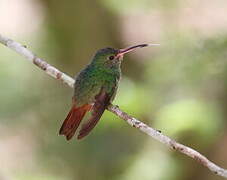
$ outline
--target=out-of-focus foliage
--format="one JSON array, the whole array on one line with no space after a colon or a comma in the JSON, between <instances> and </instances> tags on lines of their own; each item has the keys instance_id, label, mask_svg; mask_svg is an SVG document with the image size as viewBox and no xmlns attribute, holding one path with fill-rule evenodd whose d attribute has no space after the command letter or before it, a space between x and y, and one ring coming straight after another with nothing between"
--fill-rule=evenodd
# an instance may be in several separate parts
<instances>
[{"instance_id":1,"label":"out-of-focus foliage","mask_svg":"<svg viewBox=\"0 0 227 180\"><path fill-rule=\"evenodd\" d=\"M19 41L40 56L64 72L73 76L88 63L93 54L97 49L109 46L119 48L140 43L160 43L161 47L153 47L142 49L125 56L122 66L123 77L114 103L119 105L122 109L135 117L179 141L198 150L220 165L227 167L227 159L226 155L227 143L226 125L227 111L227 18L226 13L227 1L203 1L189 0L185 1L173 0L169 1L131 0L120 1L110 0L87 1L81 0L57 1L49 0L0 0L0 33ZM0 179L36 180L40 179L49 180L85 180L89 179L106 180L127 180L131 179L156 180L202 179L211 180L222 179L215 176L192 160L179 154L174 153L137 130L130 127L124 122L109 112L105 113L98 125L88 137L81 141L73 140L68 142L62 137L58 136L58 130L70 107L72 90L46 75L40 70L4 46L0 46L0 82L1 86L0 101Z\"/></svg>"}]
</instances>

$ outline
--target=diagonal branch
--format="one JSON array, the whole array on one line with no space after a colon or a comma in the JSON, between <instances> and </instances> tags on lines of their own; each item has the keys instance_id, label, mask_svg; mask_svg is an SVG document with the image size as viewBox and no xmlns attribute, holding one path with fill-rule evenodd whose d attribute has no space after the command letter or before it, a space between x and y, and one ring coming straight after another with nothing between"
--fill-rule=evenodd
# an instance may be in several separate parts
<instances>
[{"instance_id":1,"label":"diagonal branch","mask_svg":"<svg viewBox=\"0 0 227 180\"><path fill-rule=\"evenodd\" d=\"M119 109L119 107L113 104L109 105L108 110L127 122L131 126L136 128L160 142L164 144L168 147L173 149L194 159L201 164L206 167L211 171L216 174L225 178L227 178L227 170L220 167L215 164L209 160L204 156L195 150L191 148L179 143L158 131L150 127L144 123L138 120ZM12 40L3 36L0 33L0 43L15 51L19 54L23 55L26 59L30 61L43 70L49 75L56 79L61 81L65 84L66 84L73 89L74 79L47 63L45 61L38 57L33 53L25 47L19 43Z\"/></svg>"}]
</instances>

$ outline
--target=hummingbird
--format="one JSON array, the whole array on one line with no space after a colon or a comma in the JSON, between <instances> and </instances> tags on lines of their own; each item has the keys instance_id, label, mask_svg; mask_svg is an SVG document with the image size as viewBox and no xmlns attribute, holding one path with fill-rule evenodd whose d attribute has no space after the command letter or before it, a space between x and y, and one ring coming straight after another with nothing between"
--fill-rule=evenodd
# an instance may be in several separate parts
<instances>
[{"instance_id":1,"label":"hummingbird","mask_svg":"<svg viewBox=\"0 0 227 180\"><path fill-rule=\"evenodd\" d=\"M158 44L141 44L122 49L107 48L101 49L97 51L89 64L76 76L75 80L74 89L74 93L72 99L72 107L62 125L58 134L66 136L66 139L69 140L73 137L76 131L80 125L82 120L87 112L91 112L89 119L84 123L83 122L78 134L77 139L80 139L88 135L91 130L95 127L108 105L114 100L118 87L119 81L121 77L121 63L123 59L124 54L132 51L138 48L146 47L152 45L160 45Z\"/></svg>"}]
</instances>

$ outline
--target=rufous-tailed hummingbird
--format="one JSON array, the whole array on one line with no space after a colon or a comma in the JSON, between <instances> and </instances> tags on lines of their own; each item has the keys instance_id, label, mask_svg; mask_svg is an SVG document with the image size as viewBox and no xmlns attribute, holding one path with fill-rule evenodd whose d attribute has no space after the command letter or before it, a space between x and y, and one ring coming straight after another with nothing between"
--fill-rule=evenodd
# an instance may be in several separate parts
<instances>
[{"instance_id":1,"label":"rufous-tailed hummingbird","mask_svg":"<svg viewBox=\"0 0 227 180\"><path fill-rule=\"evenodd\" d=\"M124 54L136 49L144 47L151 45L159 45L157 44L142 44L122 49L106 48L98 50L92 60L90 64L85 67L77 76L75 80L74 89L74 94L72 100L72 107L66 118L63 123L58 134L66 136L66 139L69 140L73 137L82 120L86 113L86 112L91 111L91 116L86 123L83 123L80 130L77 138L80 139L86 136L95 126L101 117L108 105L112 102L115 97L121 75L121 63Z\"/></svg>"}]
</instances>

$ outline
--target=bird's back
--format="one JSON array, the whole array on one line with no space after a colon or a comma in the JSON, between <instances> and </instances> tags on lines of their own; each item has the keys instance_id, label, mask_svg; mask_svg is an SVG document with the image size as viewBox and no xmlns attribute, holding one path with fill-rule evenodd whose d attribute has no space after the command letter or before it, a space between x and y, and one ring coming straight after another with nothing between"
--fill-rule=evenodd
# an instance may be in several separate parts
<instances>
[{"instance_id":1,"label":"bird's back","mask_svg":"<svg viewBox=\"0 0 227 180\"><path fill-rule=\"evenodd\" d=\"M107 93L112 91L112 90L116 85L117 84L120 77L120 71L119 74L116 70L116 72L106 71L107 70L101 68L95 67L90 64L83 70L77 75L74 87L75 87L74 95L77 105L82 105L88 103L92 103L95 97L99 92L102 87L104 87L107 92Z\"/></svg>"}]
</instances>

